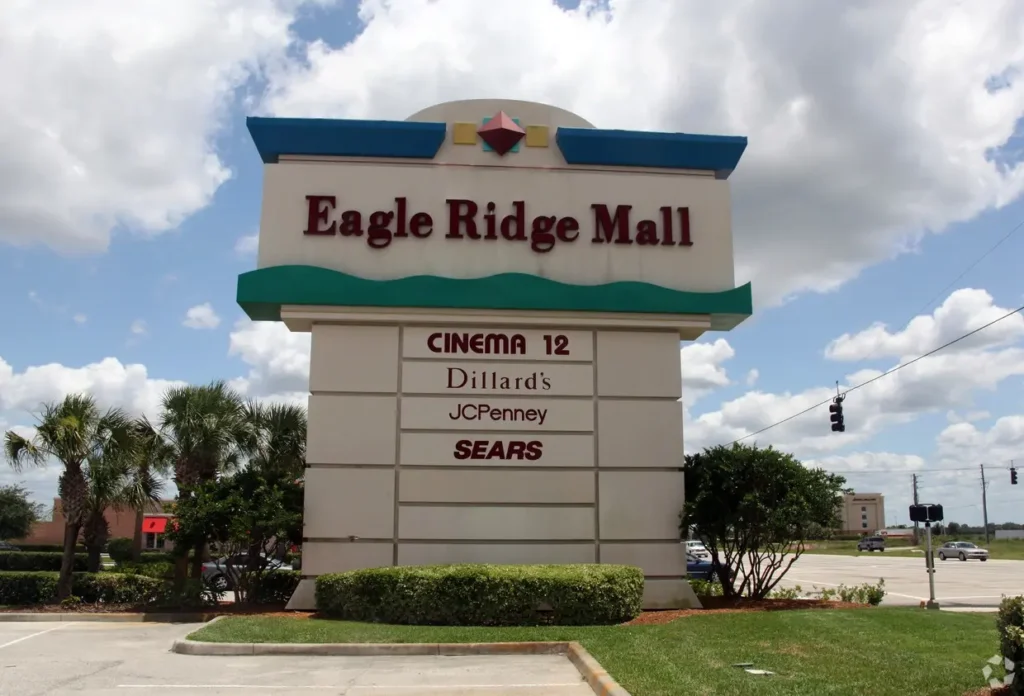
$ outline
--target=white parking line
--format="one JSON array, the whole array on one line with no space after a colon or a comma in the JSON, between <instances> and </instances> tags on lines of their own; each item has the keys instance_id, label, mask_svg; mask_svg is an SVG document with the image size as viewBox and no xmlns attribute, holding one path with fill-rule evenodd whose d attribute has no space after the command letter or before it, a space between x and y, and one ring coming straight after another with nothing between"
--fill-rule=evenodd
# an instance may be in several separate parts
<instances>
[{"instance_id":1,"label":"white parking line","mask_svg":"<svg viewBox=\"0 0 1024 696\"><path fill-rule=\"evenodd\" d=\"M41 635L63 628L66 624L61 623L56 626L31 634L0 645L0 649L8 647Z\"/></svg>"}]
</instances>

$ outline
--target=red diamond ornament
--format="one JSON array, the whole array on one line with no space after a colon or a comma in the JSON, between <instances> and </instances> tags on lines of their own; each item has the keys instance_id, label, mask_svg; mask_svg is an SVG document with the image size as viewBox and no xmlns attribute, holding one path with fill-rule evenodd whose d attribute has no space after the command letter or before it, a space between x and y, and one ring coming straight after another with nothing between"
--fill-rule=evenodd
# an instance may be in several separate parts
<instances>
[{"instance_id":1,"label":"red diamond ornament","mask_svg":"<svg viewBox=\"0 0 1024 696\"><path fill-rule=\"evenodd\" d=\"M525 131L518 125L504 111L499 111L496 115L478 129L477 133L485 143L501 156L511 150L525 135Z\"/></svg>"}]
</instances>

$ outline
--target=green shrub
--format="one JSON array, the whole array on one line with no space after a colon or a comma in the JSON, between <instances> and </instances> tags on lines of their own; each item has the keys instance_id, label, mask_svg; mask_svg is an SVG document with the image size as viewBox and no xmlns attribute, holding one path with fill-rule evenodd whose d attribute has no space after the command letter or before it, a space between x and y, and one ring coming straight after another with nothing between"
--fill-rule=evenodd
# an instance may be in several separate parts
<instances>
[{"instance_id":1,"label":"green shrub","mask_svg":"<svg viewBox=\"0 0 1024 696\"><path fill-rule=\"evenodd\" d=\"M174 575L174 564L166 561L153 560L149 562L134 562L130 561L118 563L114 572L129 575L139 575L152 578L163 579L172 579Z\"/></svg>"},{"instance_id":2,"label":"green shrub","mask_svg":"<svg viewBox=\"0 0 1024 696\"><path fill-rule=\"evenodd\" d=\"M141 576L123 575L112 573L77 573L73 576L72 593L86 603L97 603L137 605L151 604L160 597L164 583L158 580ZM56 601L58 573L38 571L30 572L13 571L0 573L0 605L22 606L52 603Z\"/></svg>"},{"instance_id":3,"label":"green shrub","mask_svg":"<svg viewBox=\"0 0 1024 696\"><path fill-rule=\"evenodd\" d=\"M41 545L23 544L12 542L18 547L20 551L32 552L35 551L58 552L63 553L63 545L59 544ZM76 552L85 552L86 550L84 546L80 544L75 547Z\"/></svg>"},{"instance_id":4,"label":"green shrub","mask_svg":"<svg viewBox=\"0 0 1024 696\"><path fill-rule=\"evenodd\" d=\"M835 588L826 588L816 593L823 601L838 601L876 606L881 603L886 593L884 579L880 579L878 584L865 583L861 585L851 587L842 584Z\"/></svg>"},{"instance_id":5,"label":"green shrub","mask_svg":"<svg viewBox=\"0 0 1024 696\"><path fill-rule=\"evenodd\" d=\"M132 560L133 550L133 539L125 537L118 537L110 540L107 544L107 552L112 560L116 563L120 563Z\"/></svg>"},{"instance_id":6,"label":"green shrub","mask_svg":"<svg viewBox=\"0 0 1024 696\"><path fill-rule=\"evenodd\" d=\"M1013 696L1024 696L1024 595L1013 597L1004 597L1000 604L998 612L997 623L1000 639L1001 655L1015 664L1014 673L1014 678L1011 684L1009 693Z\"/></svg>"},{"instance_id":7,"label":"green shrub","mask_svg":"<svg viewBox=\"0 0 1024 696\"><path fill-rule=\"evenodd\" d=\"M723 595L723 589L720 582L698 579L689 580L690 585L694 592L699 597L717 597Z\"/></svg>"},{"instance_id":8,"label":"green shrub","mask_svg":"<svg viewBox=\"0 0 1024 696\"><path fill-rule=\"evenodd\" d=\"M151 563L169 563L174 564L176 559L172 554L165 552L150 552L142 552L139 562L144 564Z\"/></svg>"},{"instance_id":9,"label":"green shrub","mask_svg":"<svg viewBox=\"0 0 1024 696\"><path fill-rule=\"evenodd\" d=\"M62 552L35 551L31 552L21 551L0 552L0 571L60 571L63 556ZM73 569L77 571L85 571L87 567L87 556L83 554L76 554Z\"/></svg>"},{"instance_id":10,"label":"green shrub","mask_svg":"<svg viewBox=\"0 0 1024 696\"><path fill-rule=\"evenodd\" d=\"M316 601L319 612L327 616L358 621L428 625L581 625L614 624L631 620L641 613L644 579L641 569L628 566L586 564L572 565L506 565L467 564L434 566L373 568L320 576L316 581Z\"/></svg>"},{"instance_id":11,"label":"green shrub","mask_svg":"<svg viewBox=\"0 0 1024 696\"><path fill-rule=\"evenodd\" d=\"M297 571L285 569L280 569L267 572L260 579L259 587L254 594L255 604L281 604L286 603L294 592L299 582L301 574Z\"/></svg>"}]
</instances>

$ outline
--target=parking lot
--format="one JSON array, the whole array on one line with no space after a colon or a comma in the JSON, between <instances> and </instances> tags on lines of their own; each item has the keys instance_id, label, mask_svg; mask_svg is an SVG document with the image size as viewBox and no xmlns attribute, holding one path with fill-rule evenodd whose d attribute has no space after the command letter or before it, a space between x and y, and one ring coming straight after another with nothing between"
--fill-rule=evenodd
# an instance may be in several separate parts
<instances>
[{"instance_id":1,"label":"parking lot","mask_svg":"<svg viewBox=\"0 0 1024 696\"><path fill-rule=\"evenodd\" d=\"M884 578L887 592L883 605L917 605L928 598L929 589L924 557L886 557L883 552L853 556L807 554L800 558L780 585L788 587L799 585L806 590L815 584L820 588L876 583L880 578ZM999 603L1002 595L1016 595L1024 592L1024 561L998 560L961 562L956 560L936 561L935 586L936 599L942 607L957 608L995 608Z\"/></svg>"},{"instance_id":2,"label":"parking lot","mask_svg":"<svg viewBox=\"0 0 1024 696\"><path fill-rule=\"evenodd\" d=\"M144 696L233 695L252 693L266 696L302 693L348 696L582 696L594 694L568 659L557 655L517 656L321 657L303 656L216 657L179 655L168 651L173 641L197 629L199 625L175 625L131 623L4 623L0 622L0 696L109 696L113 694Z\"/></svg>"}]
</instances>

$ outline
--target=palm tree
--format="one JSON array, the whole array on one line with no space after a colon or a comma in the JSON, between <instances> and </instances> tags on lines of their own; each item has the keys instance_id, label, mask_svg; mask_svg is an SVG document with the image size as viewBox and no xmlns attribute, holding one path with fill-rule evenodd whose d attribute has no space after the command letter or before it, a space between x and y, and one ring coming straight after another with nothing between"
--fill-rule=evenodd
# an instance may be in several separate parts
<instances>
[{"instance_id":1,"label":"palm tree","mask_svg":"<svg viewBox=\"0 0 1024 696\"><path fill-rule=\"evenodd\" d=\"M201 386L191 385L171 388L164 394L159 428L171 449L175 482L179 501L189 498L193 489L201 483L215 479L220 472L236 467L255 446L256 439L253 427L246 417L246 409L242 396L221 380ZM202 557L205 544L197 543L192 561L191 576L197 580L201 575ZM178 549L182 552L176 570L176 580L179 584L184 580L188 564L186 550Z\"/></svg>"},{"instance_id":2,"label":"palm tree","mask_svg":"<svg viewBox=\"0 0 1024 696\"><path fill-rule=\"evenodd\" d=\"M246 417L253 432L250 437L254 440L248 449L251 453L248 466L256 468L266 474L286 476L294 481L304 476L307 433L307 414L305 408L295 405L273 404L267 405L251 400L246 406Z\"/></svg>"},{"instance_id":3,"label":"palm tree","mask_svg":"<svg viewBox=\"0 0 1024 696\"><path fill-rule=\"evenodd\" d=\"M156 474L167 475L173 466L173 449L156 428L143 416L132 424L133 433L136 440L136 461L140 478ZM153 506L153 501L146 501L144 505L135 506L136 517L134 527L132 554L133 558L137 563L141 558L143 543L142 529L145 509Z\"/></svg>"},{"instance_id":4,"label":"palm tree","mask_svg":"<svg viewBox=\"0 0 1024 696\"><path fill-rule=\"evenodd\" d=\"M89 491L83 466L90 458L103 455L112 456L130 452L133 446L129 425L130 421L121 409L111 409L101 412L92 396L81 394L70 394L61 401L44 404L42 412L37 418L36 434L26 438L12 431L6 432L4 446L6 458L17 471L29 464L42 466L51 458L61 461L63 468L59 481L58 492L65 521L64 550L58 585L58 599L63 599L71 595L75 546L85 520Z\"/></svg>"},{"instance_id":5,"label":"palm tree","mask_svg":"<svg viewBox=\"0 0 1024 696\"><path fill-rule=\"evenodd\" d=\"M88 554L88 572L100 571L101 552L109 537L109 525L105 515L106 510L141 510L158 501L162 483L148 466L141 465L136 452L109 454L90 457L85 468L85 475L88 485L88 496L83 531L84 540Z\"/></svg>"}]
</instances>

